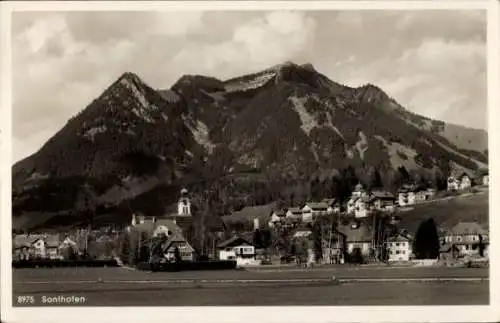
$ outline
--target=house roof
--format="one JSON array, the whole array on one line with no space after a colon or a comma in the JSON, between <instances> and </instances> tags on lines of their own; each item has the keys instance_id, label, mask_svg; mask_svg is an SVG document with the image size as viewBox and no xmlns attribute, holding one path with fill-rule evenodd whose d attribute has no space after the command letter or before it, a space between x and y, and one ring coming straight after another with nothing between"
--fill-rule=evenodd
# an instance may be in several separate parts
<instances>
[{"instance_id":1,"label":"house roof","mask_svg":"<svg viewBox=\"0 0 500 323\"><path fill-rule=\"evenodd\" d=\"M245 244L253 246L253 243L252 243L246 239L238 235L236 235L229 239L222 242L217 245L218 248L223 248L236 246Z\"/></svg>"},{"instance_id":2,"label":"house roof","mask_svg":"<svg viewBox=\"0 0 500 323\"><path fill-rule=\"evenodd\" d=\"M458 235L463 234L480 234L482 235L487 233L487 232L482 226L475 222L460 222L452 228L451 232Z\"/></svg>"},{"instance_id":3,"label":"house roof","mask_svg":"<svg viewBox=\"0 0 500 323\"><path fill-rule=\"evenodd\" d=\"M368 203L369 203L375 200L375 197L373 196L364 196L359 199L363 202Z\"/></svg>"},{"instance_id":4,"label":"house roof","mask_svg":"<svg viewBox=\"0 0 500 323\"><path fill-rule=\"evenodd\" d=\"M182 228L178 225L171 219L165 218L157 218L155 222L149 221L143 223L137 224L136 224L134 228L139 231L148 233L152 233L157 227L162 225L165 226L171 231L175 233L182 233Z\"/></svg>"},{"instance_id":5,"label":"house roof","mask_svg":"<svg viewBox=\"0 0 500 323\"><path fill-rule=\"evenodd\" d=\"M277 210L272 213L276 215L278 215L276 216L282 217L286 216L286 211L282 209L281 210Z\"/></svg>"},{"instance_id":6,"label":"house roof","mask_svg":"<svg viewBox=\"0 0 500 323\"><path fill-rule=\"evenodd\" d=\"M28 235L22 234L20 235L16 235L13 237L13 241L12 243L14 248L29 247L33 244L32 243L41 238L41 236L37 235Z\"/></svg>"},{"instance_id":7,"label":"house roof","mask_svg":"<svg viewBox=\"0 0 500 323\"><path fill-rule=\"evenodd\" d=\"M400 234L397 235L392 237L391 237L386 241L391 242L406 242L410 241L410 237L405 236Z\"/></svg>"},{"instance_id":8,"label":"house roof","mask_svg":"<svg viewBox=\"0 0 500 323\"><path fill-rule=\"evenodd\" d=\"M373 191L371 194L373 197L381 199L395 199L394 195L392 193L385 191Z\"/></svg>"},{"instance_id":9,"label":"house roof","mask_svg":"<svg viewBox=\"0 0 500 323\"><path fill-rule=\"evenodd\" d=\"M306 237L310 236L312 233L312 231L310 230L298 230L293 234L293 238L297 238Z\"/></svg>"},{"instance_id":10,"label":"house roof","mask_svg":"<svg viewBox=\"0 0 500 323\"><path fill-rule=\"evenodd\" d=\"M338 230L346 236L346 241L349 242L371 242L373 237L372 238L372 233L370 229L365 225L361 224L357 228L353 228L350 223L349 225L341 225Z\"/></svg>"},{"instance_id":11,"label":"house roof","mask_svg":"<svg viewBox=\"0 0 500 323\"><path fill-rule=\"evenodd\" d=\"M47 247L57 247L59 246L61 242L59 234L55 234L51 235L48 235L44 240Z\"/></svg>"},{"instance_id":12,"label":"house roof","mask_svg":"<svg viewBox=\"0 0 500 323\"><path fill-rule=\"evenodd\" d=\"M302 214L302 209L298 207L292 207L288 209L288 213L289 212L293 214Z\"/></svg>"},{"instance_id":13,"label":"house roof","mask_svg":"<svg viewBox=\"0 0 500 323\"><path fill-rule=\"evenodd\" d=\"M17 235L13 237L13 248L29 247L38 240L42 239L47 247L58 247L61 243L60 239L59 234L42 235L41 234L27 235L23 234L21 235Z\"/></svg>"},{"instance_id":14,"label":"house roof","mask_svg":"<svg viewBox=\"0 0 500 323\"><path fill-rule=\"evenodd\" d=\"M252 221L256 218L259 218L259 220L262 220L267 223L270 218L272 213L276 208L276 203L270 203L272 204L253 206L249 206L245 207L239 211L232 212L230 217L235 218L240 218Z\"/></svg>"},{"instance_id":15,"label":"house roof","mask_svg":"<svg viewBox=\"0 0 500 323\"><path fill-rule=\"evenodd\" d=\"M398 191L398 193L401 193L414 192L418 191L421 188L418 185L414 184L403 184Z\"/></svg>"},{"instance_id":16,"label":"house roof","mask_svg":"<svg viewBox=\"0 0 500 323\"><path fill-rule=\"evenodd\" d=\"M321 201L322 203L326 203L329 206L334 206L340 204L340 201L336 198L326 198Z\"/></svg>"},{"instance_id":17,"label":"house roof","mask_svg":"<svg viewBox=\"0 0 500 323\"><path fill-rule=\"evenodd\" d=\"M307 202L306 205L307 206L313 210L326 210L328 208L328 204L324 202Z\"/></svg>"},{"instance_id":18,"label":"house roof","mask_svg":"<svg viewBox=\"0 0 500 323\"><path fill-rule=\"evenodd\" d=\"M351 197L348 202L353 203L354 203L359 199L361 198L359 197Z\"/></svg>"},{"instance_id":19,"label":"house roof","mask_svg":"<svg viewBox=\"0 0 500 323\"><path fill-rule=\"evenodd\" d=\"M164 251L168 250L174 243L184 243L192 250L194 250L184 237L180 234L178 233L174 233L173 235L169 237L163 246L162 249Z\"/></svg>"},{"instance_id":20,"label":"house roof","mask_svg":"<svg viewBox=\"0 0 500 323\"><path fill-rule=\"evenodd\" d=\"M455 177L453 178L459 179L463 177L464 176L466 176L470 178L474 177L472 175L469 171L468 171L462 168L458 167L451 171L450 176L451 177Z\"/></svg>"}]
</instances>

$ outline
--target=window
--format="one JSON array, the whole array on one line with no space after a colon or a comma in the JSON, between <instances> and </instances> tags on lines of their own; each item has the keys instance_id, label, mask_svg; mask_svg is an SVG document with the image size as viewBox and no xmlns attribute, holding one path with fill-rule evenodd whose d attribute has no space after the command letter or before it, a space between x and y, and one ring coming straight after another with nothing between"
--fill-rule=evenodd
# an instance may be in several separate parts
<instances>
[{"instance_id":1,"label":"window","mask_svg":"<svg viewBox=\"0 0 500 323\"><path fill-rule=\"evenodd\" d=\"M405 250L402 250L401 253L402 254L404 255L405 254Z\"/></svg>"},{"instance_id":2,"label":"window","mask_svg":"<svg viewBox=\"0 0 500 323\"><path fill-rule=\"evenodd\" d=\"M396 242L396 247L399 247L400 245L399 241L397 244Z\"/></svg>"},{"instance_id":3,"label":"window","mask_svg":"<svg viewBox=\"0 0 500 323\"><path fill-rule=\"evenodd\" d=\"M478 247L475 243L473 246L472 244L472 250L477 250L477 246Z\"/></svg>"},{"instance_id":4,"label":"window","mask_svg":"<svg viewBox=\"0 0 500 323\"><path fill-rule=\"evenodd\" d=\"M400 254L400 250L396 250L396 254Z\"/></svg>"}]
</instances>

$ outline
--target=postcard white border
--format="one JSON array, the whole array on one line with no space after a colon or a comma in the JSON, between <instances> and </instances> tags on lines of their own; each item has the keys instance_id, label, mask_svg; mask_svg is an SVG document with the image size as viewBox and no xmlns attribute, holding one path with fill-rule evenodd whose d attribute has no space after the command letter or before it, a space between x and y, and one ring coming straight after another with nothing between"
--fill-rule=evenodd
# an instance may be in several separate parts
<instances>
[{"instance_id":1,"label":"postcard white border","mask_svg":"<svg viewBox=\"0 0 500 323\"><path fill-rule=\"evenodd\" d=\"M216 1L156 2L147 1L127 2L114 1L48 2L0 2L1 24L1 79L0 140L1 176L0 180L1 212L1 270L2 322L86 322L91 321L108 322L167 321L179 323L184 322L376 322L492 322L500 320L500 312L497 306L499 299L495 290L500 291L499 279L495 273L500 269L498 253L498 234L500 222L495 216L500 211L498 199L491 199L498 191L493 183L500 179L497 165L499 161L498 132L495 121L500 120L498 110L500 106L499 53L499 1L474 0L470 1L267 1L246 1L242 2ZM490 187L490 223L491 247L490 270L490 306L380 306L376 307L362 306L336 307L120 307L118 311L117 307L47 308L12 308L11 274L11 163L12 157L11 128L11 89L10 16L12 11L113 11L118 9L122 11L234 10L378 10L382 9L417 10L488 9L488 106Z\"/></svg>"}]
</instances>

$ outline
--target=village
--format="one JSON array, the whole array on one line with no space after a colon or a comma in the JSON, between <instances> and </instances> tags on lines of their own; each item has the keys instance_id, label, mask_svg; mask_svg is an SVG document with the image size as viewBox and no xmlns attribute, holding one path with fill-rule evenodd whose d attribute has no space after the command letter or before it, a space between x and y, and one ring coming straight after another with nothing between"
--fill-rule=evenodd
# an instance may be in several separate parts
<instances>
[{"instance_id":1,"label":"village","mask_svg":"<svg viewBox=\"0 0 500 323\"><path fill-rule=\"evenodd\" d=\"M395 194L382 190L366 190L361 183L355 186L349 199L344 203L333 197L317 201L309 201L297 206L280 208L275 204L260 206L247 206L223 218L222 223L204 237L208 242L202 255L193 245L191 201L188 190L182 189L177 205L177 212L168 215L150 216L134 212L128 225L120 230L108 227L97 229L80 228L69 232L33 232L13 235L13 261L48 260L115 260L121 266L134 266L141 262L156 262L235 261L238 267L248 267L276 265L308 266L330 264L366 263L407 264L425 261L433 263L455 263L462 259L488 259L489 229L474 221L459 221L451 227L435 227L439 244L437 256L414 251L418 230L398 225L404 219L406 210L410 210L416 205L434 202L470 193L476 186L487 193L489 178L486 172L475 178L465 172L448 178L446 191L441 191L431 188L423 189L415 184L404 184ZM246 219L253 228L229 229L228 222L240 218ZM422 221L430 215L422 214Z\"/></svg>"}]
</instances>

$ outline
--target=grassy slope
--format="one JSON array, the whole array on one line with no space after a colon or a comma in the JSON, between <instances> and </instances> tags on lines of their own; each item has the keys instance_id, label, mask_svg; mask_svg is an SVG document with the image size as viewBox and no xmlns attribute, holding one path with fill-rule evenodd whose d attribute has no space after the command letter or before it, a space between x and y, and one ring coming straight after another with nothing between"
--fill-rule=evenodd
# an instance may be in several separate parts
<instances>
[{"instance_id":1,"label":"grassy slope","mask_svg":"<svg viewBox=\"0 0 500 323\"><path fill-rule=\"evenodd\" d=\"M408 230L410 234L414 235L421 221L426 218L431 217L435 220L438 228L445 228L450 229L459 222L464 221L464 222L475 221L479 222L486 230L489 226L489 199L488 192L481 193L467 196L461 196L453 197L447 200L442 200L415 206L412 210L400 213L401 218L400 227Z\"/></svg>"},{"instance_id":2,"label":"grassy slope","mask_svg":"<svg viewBox=\"0 0 500 323\"><path fill-rule=\"evenodd\" d=\"M474 129L456 125L450 124L445 124L444 131L440 134L457 146L463 149L467 149L476 150L482 152L486 149L488 149L488 135L486 131L482 129Z\"/></svg>"}]
</instances>

